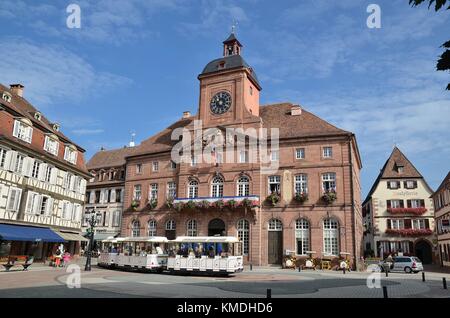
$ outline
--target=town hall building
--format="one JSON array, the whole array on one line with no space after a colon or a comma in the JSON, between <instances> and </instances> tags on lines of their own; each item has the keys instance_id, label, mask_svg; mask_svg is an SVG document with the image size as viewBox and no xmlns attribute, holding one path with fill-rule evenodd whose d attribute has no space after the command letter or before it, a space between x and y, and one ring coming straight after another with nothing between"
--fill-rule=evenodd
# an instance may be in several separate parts
<instances>
[{"instance_id":1,"label":"town hall building","mask_svg":"<svg viewBox=\"0 0 450 318\"><path fill-rule=\"evenodd\" d=\"M242 58L242 45L233 32L223 43L223 56L208 63L198 77L200 88L198 112L194 116L187 112L173 124L137 145L125 156L126 167L121 228L120 236L165 236L170 239L180 236L228 235L242 239L245 263L256 265L281 264L285 254L292 254L301 264L308 257L330 260L333 265L340 258L348 258L353 264L362 254L363 231L360 195L360 171L362 165L355 135L334 126L298 105L287 102L269 105L260 105L261 84L254 69ZM194 145L200 137L203 152L219 134L231 145L239 136L229 139L227 131L232 128L246 132L268 130L266 139L244 136L244 149L232 146L227 148L227 153L214 146L208 149L212 159L206 161L195 152L182 152L183 161L173 159L173 147L189 138ZM253 149L250 145L268 143L267 161L260 160L261 148ZM218 132L204 139L201 133L212 128ZM182 128L185 133L175 140L172 135ZM274 128L278 133L277 140L270 134Z\"/></svg>"}]
</instances>

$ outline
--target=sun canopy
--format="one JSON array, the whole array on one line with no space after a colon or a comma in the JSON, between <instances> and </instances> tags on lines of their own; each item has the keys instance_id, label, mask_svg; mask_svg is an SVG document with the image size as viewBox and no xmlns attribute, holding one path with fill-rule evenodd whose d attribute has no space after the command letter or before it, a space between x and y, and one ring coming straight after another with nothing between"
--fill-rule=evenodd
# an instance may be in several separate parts
<instances>
[{"instance_id":1,"label":"sun canopy","mask_svg":"<svg viewBox=\"0 0 450 318\"><path fill-rule=\"evenodd\" d=\"M0 240L9 241L20 241L43 242L66 242L63 238L50 229L46 228L26 226L15 225L5 224L0 224Z\"/></svg>"},{"instance_id":2,"label":"sun canopy","mask_svg":"<svg viewBox=\"0 0 450 318\"><path fill-rule=\"evenodd\" d=\"M54 231L65 240L68 241L83 241L85 242L89 240L77 233L70 232Z\"/></svg>"},{"instance_id":3,"label":"sun canopy","mask_svg":"<svg viewBox=\"0 0 450 318\"><path fill-rule=\"evenodd\" d=\"M170 242L189 243L236 243L240 241L237 237L227 236L204 236L206 237L199 236L195 237L189 236L180 236Z\"/></svg>"}]
</instances>

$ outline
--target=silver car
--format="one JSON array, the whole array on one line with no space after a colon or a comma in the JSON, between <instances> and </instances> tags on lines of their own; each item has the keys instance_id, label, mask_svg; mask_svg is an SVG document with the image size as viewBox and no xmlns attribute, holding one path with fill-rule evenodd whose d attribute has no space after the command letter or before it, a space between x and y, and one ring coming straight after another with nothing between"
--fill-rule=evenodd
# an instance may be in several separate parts
<instances>
[{"instance_id":1,"label":"silver car","mask_svg":"<svg viewBox=\"0 0 450 318\"><path fill-rule=\"evenodd\" d=\"M399 271L407 273L417 273L421 271L423 271L423 265L420 259L414 256L397 256L393 258L393 262L391 263L384 262L385 267L383 268L389 267L389 271L395 272L399 272Z\"/></svg>"}]
</instances>

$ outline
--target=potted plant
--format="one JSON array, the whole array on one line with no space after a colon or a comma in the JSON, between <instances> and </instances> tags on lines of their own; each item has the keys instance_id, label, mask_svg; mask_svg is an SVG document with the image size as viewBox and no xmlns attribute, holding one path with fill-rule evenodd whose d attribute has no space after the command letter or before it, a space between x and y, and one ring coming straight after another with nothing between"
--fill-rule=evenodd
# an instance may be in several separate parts
<instances>
[{"instance_id":1,"label":"potted plant","mask_svg":"<svg viewBox=\"0 0 450 318\"><path fill-rule=\"evenodd\" d=\"M168 209L172 209L174 206L174 199L170 197L168 198L167 198L166 202L166 206Z\"/></svg>"},{"instance_id":2,"label":"potted plant","mask_svg":"<svg viewBox=\"0 0 450 318\"><path fill-rule=\"evenodd\" d=\"M297 202L302 203L303 203L308 200L308 194L305 192L299 192L295 194L294 198Z\"/></svg>"},{"instance_id":3,"label":"potted plant","mask_svg":"<svg viewBox=\"0 0 450 318\"><path fill-rule=\"evenodd\" d=\"M277 206L276 205L280 200L280 194L277 192L272 192L265 200L273 206Z\"/></svg>"},{"instance_id":4,"label":"potted plant","mask_svg":"<svg viewBox=\"0 0 450 318\"><path fill-rule=\"evenodd\" d=\"M227 202L228 207L232 208L230 209L235 209L237 205L237 201L236 201L232 199L228 201Z\"/></svg>"},{"instance_id":5,"label":"potted plant","mask_svg":"<svg viewBox=\"0 0 450 318\"><path fill-rule=\"evenodd\" d=\"M192 209L191 210L195 209L196 205L194 201L192 200L188 200L190 201L186 202L184 207L188 209Z\"/></svg>"},{"instance_id":6,"label":"potted plant","mask_svg":"<svg viewBox=\"0 0 450 318\"><path fill-rule=\"evenodd\" d=\"M223 208L225 204L224 200L220 199L221 200L217 200L214 204L215 207L219 209L222 209Z\"/></svg>"},{"instance_id":7,"label":"potted plant","mask_svg":"<svg viewBox=\"0 0 450 318\"><path fill-rule=\"evenodd\" d=\"M203 209L208 209L210 206L210 202L206 200L203 200L197 203L197 207Z\"/></svg>"},{"instance_id":8,"label":"potted plant","mask_svg":"<svg viewBox=\"0 0 450 318\"><path fill-rule=\"evenodd\" d=\"M182 202L178 202L173 204L173 209L179 212L184 208L184 204Z\"/></svg>"},{"instance_id":9,"label":"potted plant","mask_svg":"<svg viewBox=\"0 0 450 318\"><path fill-rule=\"evenodd\" d=\"M330 204L334 202L337 198L337 197L336 193L334 189L329 189L325 191L325 192L322 196L322 200L325 201L326 204Z\"/></svg>"},{"instance_id":10,"label":"potted plant","mask_svg":"<svg viewBox=\"0 0 450 318\"><path fill-rule=\"evenodd\" d=\"M148 203L148 205L150 209L151 210L155 209L157 206L158 202L156 198L151 198Z\"/></svg>"},{"instance_id":11,"label":"potted plant","mask_svg":"<svg viewBox=\"0 0 450 318\"><path fill-rule=\"evenodd\" d=\"M132 199L131 206L134 211L136 211L140 204L140 201L135 199L133 201Z\"/></svg>"}]
</instances>

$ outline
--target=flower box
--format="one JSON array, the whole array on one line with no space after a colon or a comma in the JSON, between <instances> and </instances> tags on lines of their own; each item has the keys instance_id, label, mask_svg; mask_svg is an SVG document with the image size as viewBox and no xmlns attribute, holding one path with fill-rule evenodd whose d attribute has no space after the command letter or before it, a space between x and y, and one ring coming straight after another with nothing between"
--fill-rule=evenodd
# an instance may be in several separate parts
<instances>
[{"instance_id":1,"label":"flower box","mask_svg":"<svg viewBox=\"0 0 450 318\"><path fill-rule=\"evenodd\" d=\"M156 208L158 203L157 199L153 198L149 200L148 205L151 211L152 210Z\"/></svg>"},{"instance_id":2,"label":"flower box","mask_svg":"<svg viewBox=\"0 0 450 318\"><path fill-rule=\"evenodd\" d=\"M432 234L434 232L430 229L387 229L386 232L386 234L396 235L405 236L427 236Z\"/></svg>"},{"instance_id":3,"label":"flower box","mask_svg":"<svg viewBox=\"0 0 450 318\"><path fill-rule=\"evenodd\" d=\"M280 200L280 194L276 192L272 192L266 199L266 203L267 202L273 206L277 206L276 205Z\"/></svg>"},{"instance_id":4,"label":"flower box","mask_svg":"<svg viewBox=\"0 0 450 318\"><path fill-rule=\"evenodd\" d=\"M218 200L213 203L213 205L215 208L222 209L225 205L225 201L221 199Z\"/></svg>"},{"instance_id":5,"label":"flower box","mask_svg":"<svg viewBox=\"0 0 450 318\"><path fill-rule=\"evenodd\" d=\"M133 200L131 203L131 207L135 212L137 209L140 205L140 201L138 200Z\"/></svg>"},{"instance_id":6,"label":"flower box","mask_svg":"<svg viewBox=\"0 0 450 318\"><path fill-rule=\"evenodd\" d=\"M201 200L203 201L197 202L197 207L201 209L206 209L210 208L211 205L209 201L205 200Z\"/></svg>"},{"instance_id":7,"label":"flower box","mask_svg":"<svg viewBox=\"0 0 450 318\"><path fill-rule=\"evenodd\" d=\"M328 190L322 195L322 199L326 204L330 204L334 202L337 198L337 196L335 190Z\"/></svg>"},{"instance_id":8,"label":"flower box","mask_svg":"<svg viewBox=\"0 0 450 318\"><path fill-rule=\"evenodd\" d=\"M294 197L294 200L300 203L303 203L308 200L308 194L303 192L301 193L296 193Z\"/></svg>"},{"instance_id":9,"label":"flower box","mask_svg":"<svg viewBox=\"0 0 450 318\"><path fill-rule=\"evenodd\" d=\"M421 215L428 211L427 210L427 209L423 207L418 207L420 208L387 208L387 212L393 214L408 214Z\"/></svg>"}]
</instances>

